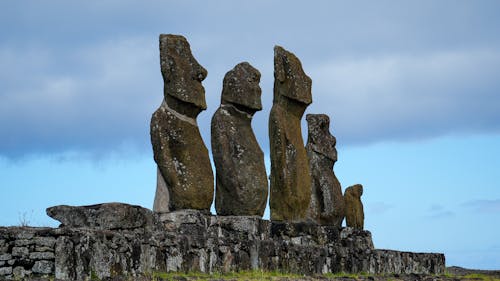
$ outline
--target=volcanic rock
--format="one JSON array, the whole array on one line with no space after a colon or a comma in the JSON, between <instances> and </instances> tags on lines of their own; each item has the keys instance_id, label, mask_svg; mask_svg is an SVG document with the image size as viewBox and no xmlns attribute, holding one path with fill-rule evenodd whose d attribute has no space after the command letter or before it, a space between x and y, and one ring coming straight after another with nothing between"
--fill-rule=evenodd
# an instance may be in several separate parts
<instances>
[{"instance_id":1,"label":"volcanic rock","mask_svg":"<svg viewBox=\"0 0 500 281\"><path fill-rule=\"evenodd\" d=\"M334 174L333 167L337 160L336 139L329 131L330 120L328 116L324 114L308 114L306 118L308 125L308 142L306 146L309 162L312 180L312 185L311 200L309 208L309 218L317 222L322 225L332 225L337 227L341 226L344 215L344 201L341 186L339 181Z\"/></svg>"},{"instance_id":2,"label":"volcanic rock","mask_svg":"<svg viewBox=\"0 0 500 281\"><path fill-rule=\"evenodd\" d=\"M96 205L82 206L76 206L60 205L47 208L46 212L48 216L62 223L63 227L86 228L91 228L105 230L125 229L146 228L151 229L156 227L158 221L151 210L138 206L121 203L105 203Z\"/></svg>"},{"instance_id":3,"label":"volcanic rock","mask_svg":"<svg viewBox=\"0 0 500 281\"><path fill-rule=\"evenodd\" d=\"M215 205L218 215L259 216L263 215L267 201L268 190L267 176L264 161L264 155L257 141L251 126L252 117L255 112L262 109L261 103L260 72L248 63L244 62L237 65L225 75L220 106L213 116L211 126L211 140L213 156L216 168L216 194Z\"/></svg>"},{"instance_id":4,"label":"volcanic rock","mask_svg":"<svg viewBox=\"0 0 500 281\"><path fill-rule=\"evenodd\" d=\"M355 185L351 186L346 189L344 195L345 206L346 218L346 222L347 226L362 230L364 227L364 214L363 205L361 201L361 197L363 192L363 187L360 183Z\"/></svg>"},{"instance_id":5,"label":"volcanic rock","mask_svg":"<svg viewBox=\"0 0 500 281\"><path fill-rule=\"evenodd\" d=\"M301 119L307 106L312 102L311 89L311 79L304 73L300 60L292 53L277 45L274 50L274 98L269 121L270 148L271 160L270 191L270 207L272 220L293 221L301 221L306 219L311 195L311 179L307 154L305 149L301 131Z\"/></svg>"},{"instance_id":6,"label":"volcanic rock","mask_svg":"<svg viewBox=\"0 0 500 281\"><path fill-rule=\"evenodd\" d=\"M164 83L164 100L161 105L152 116L150 130L155 162L157 163L159 171L157 189L155 198L154 211L161 212L183 209L209 210L213 199L213 173L207 149L202 139L196 120L197 115L206 108L205 91L201 83L208 73L196 60L191 53L190 46L186 39L180 35L160 34L160 53L161 67Z\"/></svg>"}]
</instances>

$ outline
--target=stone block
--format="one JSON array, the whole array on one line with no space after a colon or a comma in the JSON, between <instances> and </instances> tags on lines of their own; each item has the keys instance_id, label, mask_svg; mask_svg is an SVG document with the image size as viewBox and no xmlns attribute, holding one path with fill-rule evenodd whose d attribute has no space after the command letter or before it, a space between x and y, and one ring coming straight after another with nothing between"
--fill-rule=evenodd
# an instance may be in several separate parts
<instances>
[{"instance_id":1,"label":"stone block","mask_svg":"<svg viewBox=\"0 0 500 281\"><path fill-rule=\"evenodd\" d=\"M73 241L69 237L62 236L57 239L55 246L55 255L58 257L55 260L55 278L61 280L74 280L76 277L76 266L74 257L78 255L75 250Z\"/></svg>"},{"instance_id":2,"label":"stone block","mask_svg":"<svg viewBox=\"0 0 500 281\"><path fill-rule=\"evenodd\" d=\"M17 239L19 240L15 240L14 245L20 247L25 247L30 245L34 243L34 241L33 240L23 239Z\"/></svg>"},{"instance_id":3,"label":"stone block","mask_svg":"<svg viewBox=\"0 0 500 281\"><path fill-rule=\"evenodd\" d=\"M49 274L53 273L54 266L54 262L50 261L40 260L42 261L36 261L32 269L33 274L34 273L41 274Z\"/></svg>"},{"instance_id":4,"label":"stone block","mask_svg":"<svg viewBox=\"0 0 500 281\"><path fill-rule=\"evenodd\" d=\"M28 257L29 253L29 249L25 247L13 247L12 250L12 256L15 257L20 257L24 258Z\"/></svg>"},{"instance_id":5,"label":"stone block","mask_svg":"<svg viewBox=\"0 0 500 281\"><path fill-rule=\"evenodd\" d=\"M152 230L157 226L156 218L151 210L138 206L121 203L106 203L87 206L69 206L63 205L46 208L47 215L61 222L64 226L77 228L84 227L103 230L126 229L133 229L140 228ZM48 240L40 243L53 243Z\"/></svg>"},{"instance_id":6,"label":"stone block","mask_svg":"<svg viewBox=\"0 0 500 281\"><path fill-rule=\"evenodd\" d=\"M53 260L55 257L53 252L32 252L31 254L30 252L29 258L33 260Z\"/></svg>"},{"instance_id":7,"label":"stone block","mask_svg":"<svg viewBox=\"0 0 500 281\"><path fill-rule=\"evenodd\" d=\"M28 277L32 272L30 270L26 270L25 268L21 266L18 266L14 268L12 273L16 279Z\"/></svg>"},{"instance_id":8,"label":"stone block","mask_svg":"<svg viewBox=\"0 0 500 281\"><path fill-rule=\"evenodd\" d=\"M33 230L34 229L28 228L18 228L21 229L17 232L16 233L15 238L18 239L31 239L33 238L35 234Z\"/></svg>"},{"instance_id":9,"label":"stone block","mask_svg":"<svg viewBox=\"0 0 500 281\"><path fill-rule=\"evenodd\" d=\"M13 274L12 273L12 269L13 271L12 267L1 267L0 270L0 276L4 276Z\"/></svg>"},{"instance_id":10,"label":"stone block","mask_svg":"<svg viewBox=\"0 0 500 281\"><path fill-rule=\"evenodd\" d=\"M12 255L10 254L1 254L0 257L0 261L6 261L12 259Z\"/></svg>"},{"instance_id":11,"label":"stone block","mask_svg":"<svg viewBox=\"0 0 500 281\"><path fill-rule=\"evenodd\" d=\"M53 248L55 244L56 240L56 238L52 237L36 237L33 239L37 247L44 247Z\"/></svg>"}]
</instances>

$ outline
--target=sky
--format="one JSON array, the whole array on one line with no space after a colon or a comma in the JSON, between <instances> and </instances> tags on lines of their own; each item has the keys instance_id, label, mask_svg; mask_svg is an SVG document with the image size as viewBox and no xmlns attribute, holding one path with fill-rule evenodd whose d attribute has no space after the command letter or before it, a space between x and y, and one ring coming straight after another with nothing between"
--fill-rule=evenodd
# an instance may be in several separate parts
<instances>
[{"instance_id":1,"label":"sky","mask_svg":"<svg viewBox=\"0 0 500 281\"><path fill-rule=\"evenodd\" d=\"M261 72L263 110L255 114L252 125L266 158L266 167L269 171L268 115L272 104L273 80L273 46L279 45L295 53L301 60L305 71L312 79L313 102L305 113L325 113L331 117L331 131L337 137L338 161L333 169L344 188L360 182L364 187L365 228L371 231L376 248L445 253L447 264L479 269L500 269L500 126L500 1L275 1L271 0L235 1L117 1L61 1L1 1L0 9L0 225L58 226L57 222L45 215L45 208L58 204L85 205L106 202L123 202L153 208L156 172L149 135L149 119L163 99L163 85L159 61L158 36L162 33L180 34L186 37L198 62L208 70L205 86L208 109L199 115L198 122L204 142L210 149L210 120L219 105L224 74L240 62L247 61ZM304 119L301 132L306 140L307 130Z\"/></svg>"}]
</instances>

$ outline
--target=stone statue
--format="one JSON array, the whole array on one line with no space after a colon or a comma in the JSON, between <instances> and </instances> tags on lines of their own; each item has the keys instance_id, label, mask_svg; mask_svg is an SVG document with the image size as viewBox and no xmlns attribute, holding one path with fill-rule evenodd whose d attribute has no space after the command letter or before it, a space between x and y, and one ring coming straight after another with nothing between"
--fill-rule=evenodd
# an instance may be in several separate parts
<instances>
[{"instance_id":1,"label":"stone statue","mask_svg":"<svg viewBox=\"0 0 500 281\"><path fill-rule=\"evenodd\" d=\"M360 183L355 185L351 186L346 189L344 194L346 217L346 223L348 227L352 227L354 228L364 230L364 216L363 205L361 201L361 197L363 192L363 187Z\"/></svg>"},{"instance_id":2,"label":"stone statue","mask_svg":"<svg viewBox=\"0 0 500 281\"><path fill-rule=\"evenodd\" d=\"M215 205L218 215L262 216L266 207L268 191L268 184L264 161L264 155L256 139L251 126L252 117L256 111L262 110L261 99L261 89L259 85L260 77L260 72L246 62L237 65L225 75L220 106L213 116L211 126L212 151L216 169L216 192Z\"/></svg>"},{"instance_id":3,"label":"stone statue","mask_svg":"<svg viewBox=\"0 0 500 281\"><path fill-rule=\"evenodd\" d=\"M164 99L161 105L152 115L150 131L155 161L158 167L158 182L153 211L164 212L182 209L188 209L209 210L213 199L213 173L207 149L202 139L197 125L196 118L200 112L206 109L205 90L201 83L207 75L207 71L196 61L191 52L189 43L183 36L160 34L160 52L161 70L164 82Z\"/></svg>"},{"instance_id":4,"label":"stone statue","mask_svg":"<svg viewBox=\"0 0 500 281\"><path fill-rule=\"evenodd\" d=\"M309 164L312 180L312 185L311 200L309 208L309 218L317 222L322 225L331 225L341 227L342 221L344 217L344 201L341 186L333 171L333 166L337 160L336 139L329 131L330 120L328 116L324 114L307 114L306 118L308 125L308 142L306 146L306 150L309 158Z\"/></svg>"},{"instance_id":5,"label":"stone statue","mask_svg":"<svg viewBox=\"0 0 500 281\"><path fill-rule=\"evenodd\" d=\"M312 102L311 88L312 80L304 73L300 60L293 54L279 46L275 46L274 51L274 98L269 121L270 148L271 160L270 191L270 202L271 220L294 221L301 221L306 219L311 195L311 179L307 155L301 133L301 119L307 106Z\"/></svg>"}]
</instances>

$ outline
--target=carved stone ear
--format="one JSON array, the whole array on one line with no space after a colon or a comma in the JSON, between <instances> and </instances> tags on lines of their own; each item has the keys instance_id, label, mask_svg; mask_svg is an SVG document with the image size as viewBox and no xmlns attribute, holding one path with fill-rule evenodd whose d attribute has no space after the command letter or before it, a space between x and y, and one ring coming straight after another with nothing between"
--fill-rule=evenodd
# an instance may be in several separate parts
<instances>
[{"instance_id":1,"label":"carved stone ear","mask_svg":"<svg viewBox=\"0 0 500 281\"><path fill-rule=\"evenodd\" d=\"M161 72L163 77L164 82L166 83L171 80L170 79L172 72L172 67L174 63L175 63L173 59L168 53L169 36L164 34L161 34L159 39L160 59Z\"/></svg>"},{"instance_id":2,"label":"carved stone ear","mask_svg":"<svg viewBox=\"0 0 500 281\"><path fill-rule=\"evenodd\" d=\"M175 62L170 56L166 55L161 57L161 62L160 60L161 66L161 71L164 82L167 83L171 80L172 70L174 66Z\"/></svg>"},{"instance_id":3,"label":"carved stone ear","mask_svg":"<svg viewBox=\"0 0 500 281\"><path fill-rule=\"evenodd\" d=\"M285 52L283 48L279 46L275 46L274 49L275 54L274 55L274 78L280 82L284 82L286 77L284 64L283 60L283 56L279 55L280 53Z\"/></svg>"}]
</instances>

